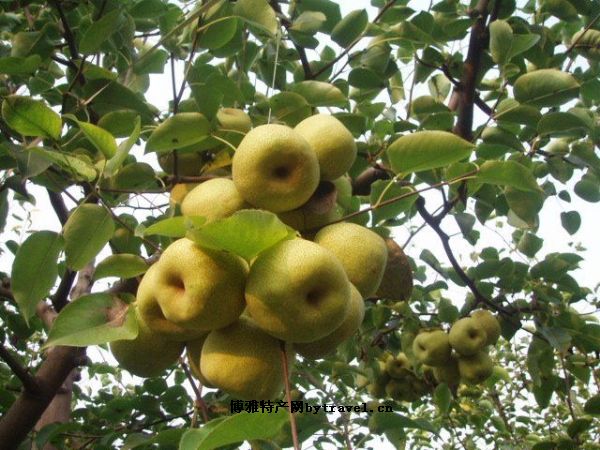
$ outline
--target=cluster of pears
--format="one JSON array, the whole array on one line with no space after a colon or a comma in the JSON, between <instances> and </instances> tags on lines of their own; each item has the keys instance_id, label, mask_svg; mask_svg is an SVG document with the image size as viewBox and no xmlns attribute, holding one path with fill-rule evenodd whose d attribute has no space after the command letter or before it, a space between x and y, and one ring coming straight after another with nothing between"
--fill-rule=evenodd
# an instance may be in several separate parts
<instances>
[{"instance_id":1,"label":"cluster of pears","mask_svg":"<svg viewBox=\"0 0 600 450\"><path fill-rule=\"evenodd\" d=\"M403 351L394 356L388 353L383 356L379 362L378 369L374 375L370 380L366 379L359 383L366 386L370 395L376 398L384 398L388 397L398 401L407 401L412 402L431 392L433 386L430 380L420 375L409 358Z\"/></svg>"},{"instance_id":2,"label":"cluster of pears","mask_svg":"<svg viewBox=\"0 0 600 450\"><path fill-rule=\"evenodd\" d=\"M366 386L370 395L376 398L389 398L399 401L414 401L430 393L437 384L446 383L451 389L456 389L462 381L466 386L480 384L492 375L494 368L493 363L487 351L487 347L496 343L500 335L500 325L494 315L487 310L481 309L473 312L470 316L460 319L454 323L448 333L440 329L427 329L420 332L413 341L410 355L401 352L394 356L388 353L384 354L370 379L360 376L356 383L360 386Z\"/></svg>"},{"instance_id":3,"label":"cluster of pears","mask_svg":"<svg viewBox=\"0 0 600 450\"><path fill-rule=\"evenodd\" d=\"M279 215L283 222L296 224L297 236L269 247L249 262L231 253L203 248L190 239L182 238L170 244L141 279L134 305L139 325L137 339L111 342L111 350L122 367L139 376L157 376L178 360L185 347L192 372L207 386L220 389L239 399L270 399L279 396L283 385L282 349L287 349L289 363L298 355L316 359L334 352L337 346L354 334L363 321L365 310L364 300L377 292L386 267L388 252L385 240L372 231L355 223L333 222L330 210L307 207L324 183L338 184L356 158L356 144L350 132L334 116L318 114L302 121L294 128L278 124L261 125L246 131L231 159L231 176L216 177L197 185L184 194L180 204L181 213L188 217L203 216L208 223L225 218L243 209L262 209ZM228 116L242 116L229 110Z\"/></svg>"},{"instance_id":4,"label":"cluster of pears","mask_svg":"<svg viewBox=\"0 0 600 450\"><path fill-rule=\"evenodd\" d=\"M462 382L469 385L480 384L492 375L494 365L486 349L497 342L501 332L500 324L494 315L488 310L481 309L475 311L468 317L459 319L451 327L449 332L439 329L426 330L419 333L413 341L413 352L416 359L425 366L430 367L437 382L446 384L451 387L457 387Z\"/></svg>"}]
</instances>

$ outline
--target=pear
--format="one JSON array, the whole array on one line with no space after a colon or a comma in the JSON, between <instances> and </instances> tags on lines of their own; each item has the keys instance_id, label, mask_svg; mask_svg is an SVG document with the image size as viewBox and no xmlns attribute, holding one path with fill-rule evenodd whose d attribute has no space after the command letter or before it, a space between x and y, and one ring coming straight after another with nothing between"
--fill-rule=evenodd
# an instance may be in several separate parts
<instances>
[{"instance_id":1,"label":"pear","mask_svg":"<svg viewBox=\"0 0 600 450\"><path fill-rule=\"evenodd\" d=\"M338 119L333 116L325 114L318 114L307 118L296 125L295 131L305 138L312 147L316 154L319 162L321 178L325 180L333 180L345 174L352 166L356 158L357 152L357 148L354 138L350 132Z\"/></svg>"},{"instance_id":2,"label":"pear","mask_svg":"<svg viewBox=\"0 0 600 450\"><path fill-rule=\"evenodd\" d=\"M453 388L457 386L460 382L460 374L458 366L458 362L455 358L451 358L446 364L441 366L433 367L433 374L437 382L442 383L446 383L449 387Z\"/></svg>"},{"instance_id":3,"label":"pear","mask_svg":"<svg viewBox=\"0 0 600 450\"><path fill-rule=\"evenodd\" d=\"M246 134L237 149L232 160L232 177L236 187L243 198L254 206L274 212L288 211L302 206L314 193L319 183L319 164L315 153L303 137L287 126L275 124L267 124L255 128Z\"/></svg>"},{"instance_id":4,"label":"pear","mask_svg":"<svg viewBox=\"0 0 600 450\"><path fill-rule=\"evenodd\" d=\"M351 297L350 284L341 264L331 252L312 242L301 239L283 241L260 253L251 266L246 285L245 297L249 314L264 331L280 339L290 342L310 342L323 338L341 325L350 307Z\"/></svg>"},{"instance_id":5,"label":"pear","mask_svg":"<svg viewBox=\"0 0 600 450\"><path fill-rule=\"evenodd\" d=\"M357 288L365 299L375 294L382 279L387 261L387 249L384 240L374 232L362 226L352 223L341 222L324 227L315 235L314 242L331 251L341 262L350 280Z\"/></svg>"},{"instance_id":6,"label":"pear","mask_svg":"<svg viewBox=\"0 0 600 450\"><path fill-rule=\"evenodd\" d=\"M201 352L208 333L194 340L188 341L185 345L188 364L193 375L201 382L204 387L211 388L215 388L208 381L201 372L200 369Z\"/></svg>"},{"instance_id":7,"label":"pear","mask_svg":"<svg viewBox=\"0 0 600 450\"><path fill-rule=\"evenodd\" d=\"M227 217L235 212L250 207L238 192L232 180L225 178L213 178L198 185L187 194L181 205L181 211L184 216L201 216L207 218L207 223L216 220Z\"/></svg>"},{"instance_id":8,"label":"pear","mask_svg":"<svg viewBox=\"0 0 600 450\"><path fill-rule=\"evenodd\" d=\"M167 320L189 330L206 331L226 326L236 320L241 314L245 306L244 297L244 288L247 271L247 265L243 259L226 252L203 249L187 238L183 238L174 242L165 250L156 264L157 268L154 294L162 312Z\"/></svg>"},{"instance_id":9,"label":"pear","mask_svg":"<svg viewBox=\"0 0 600 450\"><path fill-rule=\"evenodd\" d=\"M387 385L390 380L390 376L386 373L382 373L377 376L374 379L369 385L368 383L367 389L368 393L373 397L378 398L382 398L386 396L386 389Z\"/></svg>"},{"instance_id":10,"label":"pear","mask_svg":"<svg viewBox=\"0 0 600 450\"><path fill-rule=\"evenodd\" d=\"M381 283L376 293L377 297L398 301L404 301L409 299L411 295L413 286L413 279L412 270L409 262L401 247L392 239L388 238L385 241L388 253L387 263L384 272Z\"/></svg>"},{"instance_id":11,"label":"pear","mask_svg":"<svg viewBox=\"0 0 600 450\"><path fill-rule=\"evenodd\" d=\"M196 151L190 152L179 152L177 154L178 175L183 176L199 176L202 168L205 163L204 159L200 153ZM162 154L158 157L160 167L168 174L174 174L174 164L175 160L173 152Z\"/></svg>"},{"instance_id":12,"label":"pear","mask_svg":"<svg viewBox=\"0 0 600 450\"><path fill-rule=\"evenodd\" d=\"M412 370L412 365L407 357L405 353L401 352L395 357L388 358L386 362L385 369L391 378L397 379L401 379L405 377Z\"/></svg>"},{"instance_id":13,"label":"pear","mask_svg":"<svg viewBox=\"0 0 600 450\"><path fill-rule=\"evenodd\" d=\"M262 400L273 399L279 395L283 386L283 372L281 355L280 342L260 329L249 319L241 316L240 319L227 327L210 332L203 344L200 359L200 370L210 384L228 393L236 399L249 400ZM293 355L288 354L289 360L293 360Z\"/></svg>"},{"instance_id":14,"label":"pear","mask_svg":"<svg viewBox=\"0 0 600 450\"><path fill-rule=\"evenodd\" d=\"M240 109L232 108L222 108L216 113L216 118L219 125L219 129L216 134L220 138L225 140L235 147L237 147L246 133L250 131L252 127L252 122L250 117L247 113Z\"/></svg>"},{"instance_id":15,"label":"pear","mask_svg":"<svg viewBox=\"0 0 600 450\"><path fill-rule=\"evenodd\" d=\"M489 355L485 351L481 351L473 355L461 357L458 360L458 366L461 378L462 381L467 384L478 384L486 380L493 372L493 363Z\"/></svg>"},{"instance_id":16,"label":"pear","mask_svg":"<svg viewBox=\"0 0 600 450\"><path fill-rule=\"evenodd\" d=\"M457 320L452 326L449 333L449 341L452 348L462 356L469 356L477 353L484 348L488 339L485 329L480 322L471 317L467 317Z\"/></svg>"},{"instance_id":17,"label":"pear","mask_svg":"<svg viewBox=\"0 0 600 450\"><path fill-rule=\"evenodd\" d=\"M472 318L477 321L481 324L485 331L487 336L486 345L494 345L500 337L501 332L501 328L499 323L496 317L488 310L481 309L473 312L471 315Z\"/></svg>"},{"instance_id":18,"label":"pear","mask_svg":"<svg viewBox=\"0 0 600 450\"><path fill-rule=\"evenodd\" d=\"M448 334L442 330L431 330L421 332L416 336L413 342L413 352L415 356L420 362L434 367L444 365L451 359L451 350Z\"/></svg>"},{"instance_id":19,"label":"pear","mask_svg":"<svg viewBox=\"0 0 600 450\"><path fill-rule=\"evenodd\" d=\"M351 293L349 309L342 323L331 333L316 341L305 343L300 343L294 344L294 348L299 355L311 359L317 359L322 358L334 352L338 345L350 338L359 328L364 318L365 312L365 305L362 297L355 287L351 285Z\"/></svg>"},{"instance_id":20,"label":"pear","mask_svg":"<svg viewBox=\"0 0 600 450\"><path fill-rule=\"evenodd\" d=\"M352 188L351 179L348 175L344 175L332 181L336 189L336 202L346 210L352 209Z\"/></svg>"},{"instance_id":21,"label":"pear","mask_svg":"<svg viewBox=\"0 0 600 450\"><path fill-rule=\"evenodd\" d=\"M169 203L171 207L175 207L177 205L181 205L187 194L197 186L198 186L198 183L176 183L173 187L170 192Z\"/></svg>"},{"instance_id":22,"label":"pear","mask_svg":"<svg viewBox=\"0 0 600 450\"><path fill-rule=\"evenodd\" d=\"M138 334L136 338L132 340L120 340L111 342L109 345L111 352L122 368L137 376L144 377L152 377L161 375L166 369L176 363L183 350L184 342L179 342L169 341L159 334L153 332L138 316Z\"/></svg>"},{"instance_id":23,"label":"pear","mask_svg":"<svg viewBox=\"0 0 600 450\"><path fill-rule=\"evenodd\" d=\"M312 230L318 231L317 230L325 226L342 218L343 216L343 209L338 205L334 205L331 209L326 212L321 214L317 212L312 211L304 206L295 210L283 212L277 215L280 220L287 225L302 233Z\"/></svg>"},{"instance_id":24,"label":"pear","mask_svg":"<svg viewBox=\"0 0 600 450\"><path fill-rule=\"evenodd\" d=\"M152 331L163 336L168 340L182 342L197 338L207 332L200 330L187 329L166 319L164 314L156 298L158 283L160 276L160 270L156 262L145 273L139 285L136 298L137 311L141 319L148 327Z\"/></svg>"}]
</instances>

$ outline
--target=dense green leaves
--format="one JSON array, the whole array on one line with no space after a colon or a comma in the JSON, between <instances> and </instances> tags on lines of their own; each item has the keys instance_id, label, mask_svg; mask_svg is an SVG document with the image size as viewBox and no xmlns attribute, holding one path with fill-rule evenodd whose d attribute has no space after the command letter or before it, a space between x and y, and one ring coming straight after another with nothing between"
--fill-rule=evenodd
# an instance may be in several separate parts
<instances>
[{"instance_id":1,"label":"dense green leaves","mask_svg":"<svg viewBox=\"0 0 600 450\"><path fill-rule=\"evenodd\" d=\"M332 29L331 36L332 40L342 47L346 47L358 38L359 38L366 28L368 23L368 16L367 11L363 9L364 10L356 10L349 13Z\"/></svg>"},{"instance_id":2,"label":"dense green leaves","mask_svg":"<svg viewBox=\"0 0 600 450\"><path fill-rule=\"evenodd\" d=\"M138 332L134 309L129 307L118 298L108 294L89 294L81 297L67 305L56 318L50 331L45 347L60 345L74 346L81 347L105 343L123 339L134 339Z\"/></svg>"},{"instance_id":3,"label":"dense green leaves","mask_svg":"<svg viewBox=\"0 0 600 450\"><path fill-rule=\"evenodd\" d=\"M39 231L29 236L18 249L12 268L11 279L11 285L12 291L21 313L26 321L35 313L36 305L48 295L56 280L58 273L57 260L63 246L62 236L50 231Z\"/></svg>"},{"instance_id":4,"label":"dense green leaves","mask_svg":"<svg viewBox=\"0 0 600 450\"><path fill-rule=\"evenodd\" d=\"M117 8L103 15L100 19L93 22L83 35L79 44L79 50L84 54L92 54L99 50L104 42L117 30L121 17L121 11Z\"/></svg>"},{"instance_id":5,"label":"dense green leaves","mask_svg":"<svg viewBox=\"0 0 600 450\"><path fill-rule=\"evenodd\" d=\"M266 0L240 0L235 4L234 13L252 25L257 27L271 35L275 35L278 27L277 19L274 11Z\"/></svg>"},{"instance_id":6,"label":"dense green leaves","mask_svg":"<svg viewBox=\"0 0 600 450\"><path fill-rule=\"evenodd\" d=\"M92 204L83 204L75 209L70 216L63 228L63 234L65 242L65 252L67 265L71 268L76 270L80 270L96 256L109 240L112 236L114 232L114 223L111 215L106 209L101 206Z\"/></svg>"},{"instance_id":7,"label":"dense green leaves","mask_svg":"<svg viewBox=\"0 0 600 450\"><path fill-rule=\"evenodd\" d=\"M108 277L131 278L142 274L147 270L148 266L144 259L137 255L127 254L116 254L106 258L97 265L94 272L94 279L98 280L102 278Z\"/></svg>"}]
</instances>

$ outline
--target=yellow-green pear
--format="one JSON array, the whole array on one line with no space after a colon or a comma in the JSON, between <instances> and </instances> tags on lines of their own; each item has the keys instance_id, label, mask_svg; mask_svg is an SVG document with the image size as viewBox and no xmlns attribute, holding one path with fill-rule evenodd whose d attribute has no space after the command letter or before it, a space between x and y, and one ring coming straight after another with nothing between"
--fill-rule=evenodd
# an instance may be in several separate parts
<instances>
[{"instance_id":1,"label":"yellow-green pear","mask_svg":"<svg viewBox=\"0 0 600 450\"><path fill-rule=\"evenodd\" d=\"M415 338L413 342L413 352L416 358L422 363L434 367L447 364L451 357L451 350L448 334L442 330L427 330L419 333Z\"/></svg>"},{"instance_id":2,"label":"yellow-green pear","mask_svg":"<svg viewBox=\"0 0 600 450\"><path fill-rule=\"evenodd\" d=\"M458 362L455 358L451 358L446 364L441 366L433 367L433 373L436 381L440 383L445 383L452 388L457 386L460 382L460 374L458 366Z\"/></svg>"},{"instance_id":3,"label":"yellow-green pear","mask_svg":"<svg viewBox=\"0 0 600 450\"><path fill-rule=\"evenodd\" d=\"M284 223L289 226L300 232L310 231L314 230L315 232L319 229L342 218L343 216L343 210L340 206L336 204L329 210L322 214L311 210L304 206L295 210L283 212L278 214L279 219Z\"/></svg>"},{"instance_id":4,"label":"yellow-green pear","mask_svg":"<svg viewBox=\"0 0 600 450\"><path fill-rule=\"evenodd\" d=\"M486 380L493 372L493 363L489 355L485 351L481 351L471 356L466 356L458 358L458 366L461 378L462 381L467 384L478 384Z\"/></svg>"},{"instance_id":5,"label":"yellow-green pear","mask_svg":"<svg viewBox=\"0 0 600 450\"><path fill-rule=\"evenodd\" d=\"M305 139L288 126L275 124L267 124L255 128L248 132L239 145L232 160L232 177L236 187L243 198L254 206L275 212L287 211L300 207L313 195L319 183L319 166L316 154Z\"/></svg>"},{"instance_id":6,"label":"yellow-green pear","mask_svg":"<svg viewBox=\"0 0 600 450\"><path fill-rule=\"evenodd\" d=\"M199 152L193 151L195 152L177 152L177 161L178 175L183 176L199 176L202 168L204 166L205 162L202 156ZM174 167L175 159L173 151L166 154L162 154L158 157L159 165L167 174L175 174Z\"/></svg>"},{"instance_id":7,"label":"yellow-green pear","mask_svg":"<svg viewBox=\"0 0 600 450\"><path fill-rule=\"evenodd\" d=\"M395 357L388 358L386 362L385 369L391 378L397 379L401 379L405 377L412 369L412 365L409 360L405 353L401 352Z\"/></svg>"},{"instance_id":8,"label":"yellow-green pear","mask_svg":"<svg viewBox=\"0 0 600 450\"><path fill-rule=\"evenodd\" d=\"M152 331L165 337L165 339L180 342L184 342L199 337L207 332L200 330L187 329L166 319L164 314L157 300L158 282L160 275L158 266L155 262L145 273L139 285L136 297L137 311L140 317L143 321Z\"/></svg>"},{"instance_id":9,"label":"yellow-green pear","mask_svg":"<svg viewBox=\"0 0 600 450\"><path fill-rule=\"evenodd\" d=\"M241 314L245 306L244 297L244 288L247 271L247 265L244 260L230 253L203 249L187 238L182 238L172 243L162 254L156 265L155 297L166 319L186 329L206 331L226 326L236 320Z\"/></svg>"},{"instance_id":10,"label":"yellow-green pear","mask_svg":"<svg viewBox=\"0 0 600 450\"><path fill-rule=\"evenodd\" d=\"M348 279L341 264L330 251L312 242L302 239L284 240L259 254L251 266L246 285L245 297L249 314L264 331L287 342L310 342L323 338L341 325L350 306L351 291Z\"/></svg>"},{"instance_id":11,"label":"yellow-green pear","mask_svg":"<svg viewBox=\"0 0 600 450\"><path fill-rule=\"evenodd\" d=\"M119 364L120 367L135 375L142 377L152 377L161 375L166 369L176 363L183 350L184 342L179 342L169 341L159 334L154 332L138 317L138 334L136 338L132 340L124 340L114 341L109 344L111 352Z\"/></svg>"},{"instance_id":12,"label":"yellow-green pear","mask_svg":"<svg viewBox=\"0 0 600 450\"><path fill-rule=\"evenodd\" d=\"M181 205L183 201L189 192L193 190L199 183L178 183L173 186L170 193L169 203L171 207L175 207L177 205Z\"/></svg>"},{"instance_id":13,"label":"yellow-green pear","mask_svg":"<svg viewBox=\"0 0 600 450\"><path fill-rule=\"evenodd\" d=\"M201 372L200 369L201 352L208 333L206 334L194 340L188 341L185 345L187 358L190 369L193 375L201 382L203 386L209 388L215 387L211 385Z\"/></svg>"},{"instance_id":14,"label":"yellow-green pear","mask_svg":"<svg viewBox=\"0 0 600 450\"><path fill-rule=\"evenodd\" d=\"M216 134L220 138L228 142L235 147L237 147L246 133L250 131L252 127L252 122L250 117L247 113L240 109L232 108L222 108L216 113L216 118L219 125L219 129Z\"/></svg>"},{"instance_id":15,"label":"yellow-green pear","mask_svg":"<svg viewBox=\"0 0 600 450\"><path fill-rule=\"evenodd\" d=\"M378 398L382 398L386 396L386 387L390 379L389 375L386 373L382 373L375 377L371 383L367 385L367 390L369 394L373 397Z\"/></svg>"},{"instance_id":16,"label":"yellow-green pear","mask_svg":"<svg viewBox=\"0 0 600 450\"><path fill-rule=\"evenodd\" d=\"M452 348L462 356L468 356L476 354L484 348L488 339L486 332L482 324L477 320L471 317L466 317L461 319L460 319L453 324L449 332L449 341Z\"/></svg>"},{"instance_id":17,"label":"yellow-green pear","mask_svg":"<svg viewBox=\"0 0 600 450\"><path fill-rule=\"evenodd\" d=\"M501 333L501 329L500 324L495 316L488 310L481 309L475 311L471 314L471 318L477 321L481 324L485 331L487 336L486 345L494 345L499 338Z\"/></svg>"},{"instance_id":18,"label":"yellow-green pear","mask_svg":"<svg viewBox=\"0 0 600 450\"><path fill-rule=\"evenodd\" d=\"M322 358L334 352L338 345L350 338L359 328L364 318L365 312L365 307L363 298L355 287L351 285L351 293L349 309L342 323L331 333L316 341L305 343L300 343L294 344L294 348L299 355L311 359L317 359Z\"/></svg>"},{"instance_id":19,"label":"yellow-green pear","mask_svg":"<svg viewBox=\"0 0 600 450\"><path fill-rule=\"evenodd\" d=\"M365 299L374 295L380 285L387 261L387 248L384 240L374 232L362 226L352 223L341 222L324 227L315 235L314 242L331 251L341 262L350 280L358 289Z\"/></svg>"},{"instance_id":20,"label":"yellow-green pear","mask_svg":"<svg viewBox=\"0 0 600 450\"><path fill-rule=\"evenodd\" d=\"M207 218L207 223L230 216L233 213L249 206L238 192L232 180L225 178L213 178L198 185L186 195L181 205L181 211L184 216L201 216Z\"/></svg>"},{"instance_id":21,"label":"yellow-green pear","mask_svg":"<svg viewBox=\"0 0 600 450\"><path fill-rule=\"evenodd\" d=\"M352 205L352 188L351 179L348 175L344 175L332 181L336 189L336 202L346 210L351 209Z\"/></svg>"},{"instance_id":22,"label":"yellow-green pear","mask_svg":"<svg viewBox=\"0 0 600 450\"><path fill-rule=\"evenodd\" d=\"M352 166L356 158L357 152L357 147L354 138L350 132L338 119L333 116L325 114L318 114L307 118L296 125L295 130L306 139L316 153L320 167L321 178L325 180L333 180L345 174Z\"/></svg>"},{"instance_id":23,"label":"yellow-green pear","mask_svg":"<svg viewBox=\"0 0 600 450\"><path fill-rule=\"evenodd\" d=\"M401 247L392 239L389 238L385 240L388 253L387 263L384 272L381 283L376 293L377 297L399 301L408 300L412 294L413 282L412 270L409 262Z\"/></svg>"},{"instance_id":24,"label":"yellow-green pear","mask_svg":"<svg viewBox=\"0 0 600 450\"><path fill-rule=\"evenodd\" d=\"M264 400L276 398L281 392L283 385L283 372L280 342L257 327L252 321L245 317L240 317L240 319L227 327L210 332L202 347L200 362L200 370L210 384L228 393L235 399L250 400ZM293 360L293 353L288 351L288 361Z\"/></svg>"}]
</instances>

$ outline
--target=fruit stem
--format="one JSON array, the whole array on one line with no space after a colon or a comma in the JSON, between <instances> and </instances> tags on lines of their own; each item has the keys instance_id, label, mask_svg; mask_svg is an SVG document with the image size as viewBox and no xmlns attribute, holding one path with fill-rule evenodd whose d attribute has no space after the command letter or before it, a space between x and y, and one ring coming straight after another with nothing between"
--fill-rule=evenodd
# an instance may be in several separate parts
<instances>
[{"instance_id":1,"label":"fruit stem","mask_svg":"<svg viewBox=\"0 0 600 450\"><path fill-rule=\"evenodd\" d=\"M300 450L300 446L298 438L297 426L296 423L295 416L292 412L291 407L292 398L291 397L291 392L289 376L288 363L288 359L284 341L280 341L281 357L283 369L284 384L285 390L286 400L288 405L288 409L290 417L290 423L294 450Z\"/></svg>"}]
</instances>

